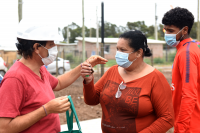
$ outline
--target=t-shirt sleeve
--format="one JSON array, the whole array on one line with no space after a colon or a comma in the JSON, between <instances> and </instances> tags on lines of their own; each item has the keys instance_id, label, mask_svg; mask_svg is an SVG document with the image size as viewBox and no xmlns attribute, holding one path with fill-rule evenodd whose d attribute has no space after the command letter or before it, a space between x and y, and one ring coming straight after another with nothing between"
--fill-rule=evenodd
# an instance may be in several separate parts
<instances>
[{"instance_id":1,"label":"t-shirt sleeve","mask_svg":"<svg viewBox=\"0 0 200 133\"><path fill-rule=\"evenodd\" d=\"M14 78L7 78L2 81L0 89L0 117L5 117L14 118L19 115L20 115L20 108L22 107L24 100L24 88L22 84L18 79Z\"/></svg>"},{"instance_id":2,"label":"t-shirt sleeve","mask_svg":"<svg viewBox=\"0 0 200 133\"><path fill-rule=\"evenodd\" d=\"M189 51L189 46L188 44L186 51L184 51L181 53L180 54L178 62L179 66L180 73L182 80L182 92L179 92L183 94L182 95L180 108L177 121L176 121L174 129L176 129L173 131L178 132L185 133L188 128L190 125L191 116L194 110L197 100L198 92L197 94L198 87L197 89L198 70L197 66L198 58L195 57L195 54Z\"/></svg>"},{"instance_id":3,"label":"t-shirt sleeve","mask_svg":"<svg viewBox=\"0 0 200 133\"><path fill-rule=\"evenodd\" d=\"M49 73L49 81L51 85L51 86L53 90L57 85L58 83L58 79Z\"/></svg>"},{"instance_id":4,"label":"t-shirt sleeve","mask_svg":"<svg viewBox=\"0 0 200 133\"><path fill-rule=\"evenodd\" d=\"M42 67L44 68L42 68L48 76L50 85L51 85L52 89L56 89L54 88L56 87L58 83L58 79L54 76L49 73L43 65Z\"/></svg>"},{"instance_id":5,"label":"t-shirt sleeve","mask_svg":"<svg viewBox=\"0 0 200 133\"><path fill-rule=\"evenodd\" d=\"M102 92L106 78L107 78L107 74L109 71L108 69L101 78L97 81L95 85L94 84L94 80L93 80L88 84L84 84L84 81L83 84L84 87L83 88L84 100L86 104L91 105L96 105L100 103L99 98L100 100L100 93Z\"/></svg>"},{"instance_id":6,"label":"t-shirt sleeve","mask_svg":"<svg viewBox=\"0 0 200 133\"><path fill-rule=\"evenodd\" d=\"M173 126L174 122L174 117L172 101L172 97L170 85L168 83L165 77L159 72L157 72L157 79L156 77L154 83L152 86L151 101L156 114L157 118L151 125L140 132L141 133L164 133L166 132Z\"/></svg>"}]
</instances>

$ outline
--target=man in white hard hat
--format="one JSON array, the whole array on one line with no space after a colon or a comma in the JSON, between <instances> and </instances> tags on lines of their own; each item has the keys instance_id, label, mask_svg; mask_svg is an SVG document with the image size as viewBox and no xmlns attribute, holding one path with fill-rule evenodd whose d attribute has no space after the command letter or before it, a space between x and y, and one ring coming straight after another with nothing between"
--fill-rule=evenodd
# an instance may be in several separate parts
<instances>
[{"instance_id":1,"label":"man in white hard hat","mask_svg":"<svg viewBox=\"0 0 200 133\"><path fill-rule=\"evenodd\" d=\"M16 43L17 48L19 53L22 57L20 60L16 61L6 74L3 79L0 86L0 133L12 133L16 132L29 133L56 133L60 132L60 123L58 114L66 111L70 108L70 104L66 96L55 98L53 91L58 91L63 89L72 84L80 75L81 65L78 66L72 70L56 78L49 73L43 65L48 65L54 61L57 55L57 47L54 42L56 40L60 40L58 33L57 28L43 24L38 24L31 21L22 20L19 25L17 33L17 37L18 43ZM88 64L90 64L91 68L97 64L105 64L107 60L98 56L93 56L88 59ZM93 72L90 68L86 73Z\"/></svg>"}]
</instances>

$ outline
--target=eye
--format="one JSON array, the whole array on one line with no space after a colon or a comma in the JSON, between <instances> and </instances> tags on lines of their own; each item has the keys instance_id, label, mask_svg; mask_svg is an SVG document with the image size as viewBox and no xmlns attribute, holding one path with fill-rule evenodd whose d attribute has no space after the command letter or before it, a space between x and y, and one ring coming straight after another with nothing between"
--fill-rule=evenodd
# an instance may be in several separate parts
<instances>
[{"instance_id":1,"label":"eye","mask_svg":"<svg viewBox=\"0 0 200 133\"><path fill-rule=\"evenodd\" d=\"M168 31L169 33L173 33L174 31L170 29Z\"/></svg>"}]
</instances>

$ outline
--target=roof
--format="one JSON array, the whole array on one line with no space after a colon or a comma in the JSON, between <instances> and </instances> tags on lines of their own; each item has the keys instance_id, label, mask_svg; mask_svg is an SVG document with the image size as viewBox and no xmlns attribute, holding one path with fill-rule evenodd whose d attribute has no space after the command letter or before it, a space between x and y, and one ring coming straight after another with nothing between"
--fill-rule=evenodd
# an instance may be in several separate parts
<instances>
[{"instance_id":1,"label":"roof","mask_svg":"<svg viewBox=\"0 0 200 133\"><path fill-rule=\"evenodd\" d=\"M151 39L147 39L147 43L150 44L164 44L167 42L164 41ZM107 43L115 43L116 44L117 43L119 38L104 38L104 42ZM97 38L93 37L85 37L85 42L96 43L97 42ZM76 40L82 41L82 37L76 37ZM100 39L99 37L98 42L101 43L101 38Z\"/></svg>"},{"instance_id":2,"label":"roof","mask_svg":"<svg viewBox=\"0 0 200 133\"><path fill-rule=\"evenodd\" d=\"M77 43L68 43L70 44L64 43L56 43L56 45L69 46L77 45Z\"/></svg>"},{"instance_id":3,"label":"roof","mask_svg":"<svg viewBox=\"0 0 200 133\"><path fill-rule=\"evenodd\" d=\"M17 48L15 47L0 47L0 50L7 51L17 51Z\"/></svg>"}]
</instances>

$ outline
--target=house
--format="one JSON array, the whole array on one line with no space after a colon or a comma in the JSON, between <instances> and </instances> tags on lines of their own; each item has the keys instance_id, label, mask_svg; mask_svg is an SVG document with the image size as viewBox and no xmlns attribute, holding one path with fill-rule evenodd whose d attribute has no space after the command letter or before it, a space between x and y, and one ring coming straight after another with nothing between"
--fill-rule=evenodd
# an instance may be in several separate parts
<instances>
[{"instance_id":1,"label":"house","mask_svg":"<svg viewBox=\"0 0 200 133\"><path fill-rule=\"evenodd\" d=\"M77 43L69 43L71 44L63 43L56 43L58 51L58 52L62 52L64 48L64 51L67 51L65 52L69 51L73 51L77 50Z\"/></svg>"},{"instance_id":2,"label":"house","mask_svg":"<svg viewBox=\"0 0 200 133\"><path fill-rule=\"evenodd\" d=\"M18 58L17 49L15 46L9 46L11 47L5 46L0 46L0 57L2 57L4 61L5 61L8 66L12 65L17 59Z\"/></svg>"},{"instance_id":3,"label":"house","mask_svg":"<svg viewBox=\"0 0 200 133\"><path fill-rule=\"evenodd\" d=\"M104 57L107 59L115 59L116 49L116 45L118 41L119 38L104 38ZM153 58L158 57L162 58L163 56L163 44L165 44L165 41L155 40L151 39L147 39L148 46L153 52ZM96 54L96 46L97 38L92 38L86 37L85 40L85 44L86 56L87 58L91 56ZM76 37L76 39L78 42L77 46L77 50L80 52L82 52L82 37ZM101 38L98 39L99 45L99 50L100 52L101 44Z\"/></svg>"}]
</instances>

